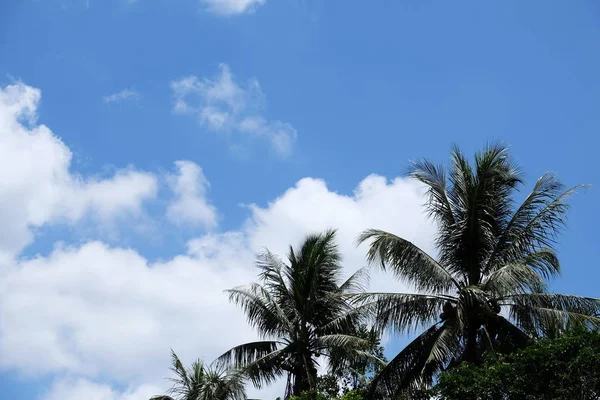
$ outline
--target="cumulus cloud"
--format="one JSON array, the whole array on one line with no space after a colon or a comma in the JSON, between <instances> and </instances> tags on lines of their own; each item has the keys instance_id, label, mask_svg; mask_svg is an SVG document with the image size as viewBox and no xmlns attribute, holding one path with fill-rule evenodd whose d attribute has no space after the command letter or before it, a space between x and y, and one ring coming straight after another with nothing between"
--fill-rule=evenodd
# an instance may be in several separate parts
<instances>
[{"instance_id":1,"label":"cumulus cloud","mask_svg":"<svg viewBox=\"0 0 600 400\"><path fill-rule=\"evenodd\" d=\"M171 87L175 100L173 112L194 117L203 125L214 131L235 134L239 137L260 138L268 141L275 152L283 158L290 155L298 133L291 124L277 120L269 120L260 114L265 102L264 96L259 83L255 78L250 80L245 84L241 84L236 81L227 64L220 64L218 77L212 79L208 78L200 79L195 76L186 77L171 83Z\"/></svg>"},{"instance_id":2,"label":"cumulus cloud","mask_svg":"<svg viewBox=\"0 0 600 400\"><path fill-rule=\"evenodd\" d=\"M83 399L90 400L134 400L147 399L160 392L160 388L150 385L143 385L120 392L105 384L99 384L83 379L70 380L65 379L57 381L43 398L43 400L79 400Z\"/></svg>"},{"instance_id":3,"label":"cumulus cloud","mask_svg":"<svg viewBox=\"0 0 600 400\"><path fill-rule=\"evenodd\" d=\"M173 222L179 225L191 224L194 225L199 224L208 229L216 227L217 223L217 213L215 207L208 203L207 196L207 192L210 185L203 173L202 169L196 164L190 161L176 161L175 163L178 173L168 177L168 183L175 194L175 198L169 205L167 211L167 217Z\"/></svg>"},{"instance_id":4,"label":"cumulus cloud","mask_svg":"<svg viewBox=\"0 0 600 400\"><path fill-rule=\"evenodd\" d=\"M387 229L411 239L429 250L432 227L421 214L421 189L412 182L399 178L390 182L379 176L369 176L360 183L352 195L343 195L330 191L322 180L305 178L265 207L251 206L251 214L240 230L206 235L189 241L187 253L162 262L150 262L134 250L111 247L99 242L91 242L81 247L57 248L50 256L21 260L6 268L0 284L0 366L32 373L61 372L88 378L107 376L116 381L133 384L161 382L169 363L168 349L173 348L188 361L199 355L210 361L231 346L256 337L245 322L243 314L229 303L221 290L255 280L254 254L264 246L284 255L288 244L297 244L307 232L338 226L340 248L344 255L347 275L364 265L364 249L356 249L354 243L357 233L368 227ZM405 290L401 285L380 274L375 274L372 284L374 290Z\"/></svg>"},{"instance_id":5,"label":"cumulus cloud","mask_svg":"<svg viewBox=\"0 0 600 400\"><path fill-rule=\"evenodd\" d=\"M228 16L254 12L258 7L266 3L266 0L201 0L204 5L206 6L207 10L216 14Z\"/></svg>"},{"instance_id":6,"label":"cumulus cloud","mask_svg":"<svg viewBox=\"0 0 600 400\"><path fill-rule=\"evenodd\" d=\"M4 223L0 236L0 258L11 258L33 240L32 229L57 221L76 222L89 215L99 222L108 222L122 215L139 213L143 202L156 195L157 185L155 177L150 174L130 169L121 169L110 178L84 177L70 171L72 155L69 149L48 127L37 123L37 109L41 96L41 91L21 83L16 83L0 89L0 219Z\"/></svg>"},{"instance_id":7,"label":"cumulus cloud","mask_svg":"<svg viewBox=\"0 0 600 400\"><path fill-rule=\"evenodd\" d=\"M120 91L103 97L104 103L115 103L122 102L128 100L134 100L139 98L140 96L138 92L132 89L124 89Z\"/></svg>"},{"instance_id":8,"label":"cumulus cloud","mask_svg":"<svg viewBox=\"0 0 600 400\"><path fill-rule=\"evenodd\" d=\"M422 214L423 189L414 182L401 178L391 180L375 175L366 176L349 195L334 192L320 179L304 178L266 205L249 205L249 216L235 229L219 233L213 232L188 240L186 252L164 260L151 260L134 249L108 245L100 241L91 241L81 245L57 245L50 254L34 257L20 254L23 247L34 238L35 227L61 220L75 222L91 214L100 221L138 212L144 199L156 195L156 178L131 169L119 171L109 179L83 178L69 171L71 152L46 126L36 124L36 112L40 91L20 83L0 90L0 159L2 175L0 186L0 218L3 222L0 246L4 255L0 260L0 369L10 369L26 374L39 374L56 377L56 382L47 394L46 400L80 398L111 400L131 400L162 392L169 384L163 379L168 373L169 349L174 348L187 365L198 356L210 361L232 346L257 337L247 324L243 313L227 301L224 289L256 280L256 270L253 266L255 254L265 246L284 257L289 244L297 245L306 233L336 227L347 276L364 265L365 248L355 248L356 235L365 228L378 228L395 232L431 252L434 227ZM175 196L166 213L175 221L191 220L204 225L214 223L215 208L206 200L207 182L199 166L189 161L180 161L175 164L178 171L166 179ZM223 90L206 91L207 96L218 99L232 110L242 106L248 90L225 84ZM380 273L373 273L372 290L405 290L405 286ZM283 384L268 387L261 394L265 399L282 395Z\"/></svg>"}]
</instances>

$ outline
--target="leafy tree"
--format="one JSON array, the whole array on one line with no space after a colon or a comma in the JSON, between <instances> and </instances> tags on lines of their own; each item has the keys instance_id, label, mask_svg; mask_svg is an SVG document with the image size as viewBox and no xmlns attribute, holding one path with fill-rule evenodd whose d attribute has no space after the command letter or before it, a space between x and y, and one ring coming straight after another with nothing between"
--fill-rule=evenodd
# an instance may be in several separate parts
<instances>
[{"instance_id":1,"label":"leafy tree","mask_svg":"<svg viewBox=\"0 0 600 400\"><path fill-rule=\"evenodd\" d=\"M324 396L329 399L332 399L338 397L341 391L341 386L340 377L332 374L326 374L317 377L316 391Z\"/></svg>"},{"instance_id":2,"label":"leafy tree","mask_svg":"<svg viewBox=\"0 0 600 400\"><path fill-rule=\"evenodd\" d=\"M530 343L533 338L549 332L560 333L570 324L582 322L598 326L599 299L547 293L547 279L560 274L560 265L553 247L558 232L564 224L568 198L577 188L566 189L553 174L543 174L521 204L515 205L515 195L523 184L521 174L503 146L491 146L475 155L473 166L456 147L452 152L449 171L427 160L414 163L410 176L426 186L428 197L425 208L437 224L436 255L429 255L410 241L381 230L367 230L359 237L359 243L370 242L368 260L379 264L382 269L391 271L397 278L410 283L419 293L371 293L358 296L366 303L358 311L368 310L376 316L375 325L379 330L390 327L401 333L429 326L387 364L372 382L370 394L396 398L417 387L429 385L437 373L462 361L477 362L486 352L508 352Z\"/></svg>"},{"instance_id":3,"label":"leafy tree","mask_svg":"<svg viewBox=\"0 0 600 400\"><path fill-rule=\"evenodd\" d=\"M375 330L369 329L366 325L362 324L356 327L352 334L365 340L365 347L361 349L363 356L357 357L348 362L346 368L338 370L335 375L325 375L318 378L318 388L323 387L329 387L324 391L328 393L334 393L333 388L337 388L335 394L343 393L363 388L367 385L376 374L383 369L387 362L384 352L384 348L381 344L380 336ZM335 357L334 353L331 357ZM336 397L335 395L329 397Z\"/></svg>"},{"instance_id":4,"label":"leafy tree","mask_svg":"<svg viewBox=\"0 0 600 400\"><path fill-rule=\"evenodd\" d=\"M317 391L311 391L303 392L297 396L291 396L288 400L361 400L365 399L365 391L362 389L357 389L348 391L340 396L331 396L321 392Z\"/></svg>"},{"instance_id":5,"label":"leafy tree","mask_svg":"<svg viewBox=\"0 0 600 400\"><path fill-rule=\"evenodd\" d=\"M244 344L233 348L221 356L219 361L224 365L242 368L255 385L259 387L287 374L288 381L285 397L316 389L318 359L322 356L330 358L328 364L331 372L345 368L348 362L356 358L367 344L365 340L353 334L353 328L358 322L358 318L349 314L351 305L345 295L363 291L368 277L365 270L359 270L345 282L340 283L342 269L340 253L335 242L335 231L330 230L320 234L308 236L297 251L290 247L287 264L268 250L258 257L257 265L260 270L258 283L228 290L230 300L242 307L250 324L257 330L264 340Z\"/></svg>"},{"instance_id":6,"label":"leafy tree","mask_svg":"<svg viewBox=\"0 0 600 400\"><path fill-rule=\"evenodd\" d=\"M172 364L171 369L174 373L176 377L171 379L173 382L173 386L169 391L170 395L161 395L152 397L151 400L246 400L246 394L243 375L236 371L227 370L218 367L214 368L208 366L201 360L195 361L189 369L185 368L180 360L174 352L172 352Z\"/></svg>"},{"instance_id":7,"label":"leafy tree","mask_svg":"<svg viewBox=\"0 0 600 400\"><path fill-rule=\"evenodd\" d=\"M485 400L593 400L600 399L600 333L580 332L576 334L570 334L557 339L542 339L535 344L513 354L488 357L481 367L470 363L464 363L451 371L441 374L432 394L440 400L457 400L462 399Z\"/></svg>"}]
</instances>

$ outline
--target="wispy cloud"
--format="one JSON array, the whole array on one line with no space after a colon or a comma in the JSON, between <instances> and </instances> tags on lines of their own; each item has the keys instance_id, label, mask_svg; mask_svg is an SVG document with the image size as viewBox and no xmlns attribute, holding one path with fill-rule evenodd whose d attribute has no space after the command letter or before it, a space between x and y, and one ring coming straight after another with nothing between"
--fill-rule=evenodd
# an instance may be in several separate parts
<instances>
[{"instance_id":1,"label":"wispy cloud","mask_svg":"<svg viewBox=\"0 0 600 400\"><path fill-rule=\"evenodd\" d=\"M175 98L173 112L197 117L201 123L214 131L230 133L248 137L262 138L268 141L275 152L282 157L286 157L290 155L297 136L297 131L290 123L274 120L270 120L261 115L266 100L257 78L250 79L246 84L241 84L236 81L227 64L221 64L216 78L211 79L207 78L201 79L195 76L190 76L171 83L171 88Z\"/></svg>"},{"instance_id":2,"label":"wispy cloud","mask_svg":"<svg viewBox=\"0 0 600 400\"><path fill-rule=\"evenodd\" d=\"M200 0L206 6L207 10L213 13L221 15L237 15L245 13L252 13L261 5L265 4L266 0Z\"/></svg>"},{"instance_id":3,"label":"wispy cloud","mask_svg":"<svg viewBox=\"0 0 600 400\"><path fill-rule=\"evenodd\" d=\"M103 97L104 103L116 103L128 100L134 100L140 98L140 94L136 91L132 89L124 89L120 91Z\"/></svg>"},{"instance_id":4,"label":"wispy cloud","mask_svg":"<svg viewBox=\"0 0 600 400\"><path fill-rule=\"evenodd\" d=\"M217 213L215 207L208 203L207 194L210 184L204 175L202 170L198 165L190 161L182 160L174 162L179 172L177 174L168 176L168 184L175 194L175 198L169 205L167 211L167 218L174 223L180 225L186 224L191 225L200 225L208 229L216 227L217 223Z\"/></svg>"},{"instance_id":5,"label":"wispy cloud","mask_svg":"<svg viewBox=\"0 0 600 400\"><path fill-rule=\"evenodd\" d=\"M267 0L199 0L200 3L206 11L221 16L232 16L244 14L250 14L256 11L261 6L265 4ZM138 0L124 0L128 4L133 4L138 2Z\"/></svg>"}]
</instances>

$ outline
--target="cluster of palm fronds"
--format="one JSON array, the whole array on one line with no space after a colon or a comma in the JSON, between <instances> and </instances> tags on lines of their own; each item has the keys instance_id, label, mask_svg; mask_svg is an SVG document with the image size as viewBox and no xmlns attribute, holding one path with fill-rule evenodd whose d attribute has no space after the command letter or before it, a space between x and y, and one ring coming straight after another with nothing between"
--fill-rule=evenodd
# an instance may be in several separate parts
<instances>
[{"instance_id":1,"label":"cluster of palm fronds","mask_svg":"<svg viewBox=\"0 0 600 400\"><path fill-rule=\"evenodd\" d=\"M387 364L370 382L369 395L374 398L397 399L430 384L437 373L462 361L477 362L488 352L507 352L525 346L537 337L560 334L574 325L600 327L600 303L599 299L548 293L547 281L560 273L559 261L553 249L557 233L564 224L568 198L577 188L565 189L554 175L545 173L520 205L516 206L514 197L523 184L520 173L502 146L491 146L476 155L472 166L458 149L453 149L449 171L428 161L415 162L411 175L427 188L426 209L437 225L436 256L429 255L409 241L381 230L367 230L360 235L359 243L370 242L367 259L415 288L418 293L365 293L369 273L362 268L343 283L341 258L335 242L335 230L308 236L298 250L290 248L287 263L268 251L258 258L259 282L228 291L231 300L240 306L263 340L238 346L221 355L216 365L236 371L234 377L244 376L260 387L282 377L288 378L287 396L315 388L319 363L325 361L332 372L343 370L358 360L369 358L368 343L357 334L357 327L367 321L378 334L389 328L404 333L421 327L424 331ZM225 398L236 400L244 393L236 386ZM182 379L179 386L186 387L188 381Z\"/></svg>"}]
</instances>

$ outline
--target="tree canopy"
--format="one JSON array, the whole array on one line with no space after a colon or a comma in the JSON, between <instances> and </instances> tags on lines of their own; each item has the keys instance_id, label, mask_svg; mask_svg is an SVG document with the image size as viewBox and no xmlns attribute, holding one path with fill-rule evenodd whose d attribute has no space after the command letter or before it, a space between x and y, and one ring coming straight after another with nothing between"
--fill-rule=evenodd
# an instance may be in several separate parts
<instances>
[{"instance_id":1,"label":"tree canopy","mask_svg":"<svg viewBox=\"0 0 600 400\"><path fill-rule=\"evenodd\" d=\"M366 270L359 270L345 281L341 280L342 269L341 256L335 242L335 230L330 230L323 233L307 236L298 249L290 247L286 263L268 250L258 257L259 282L228 290L231 301L239 305L246 314L248 321L264 340L239 345L223 354L219 359L222 364L242 370L251 381L259 387L287 374L288 384L286 394L297 394L317 387L317 368L322 357L328 358L328 367L331 372L343 370L351 363L369 355L363 350L369 346L368 340L357 335L355 330L360 318L351 313L352 305L345 295L358 293L363 290L368 278Z\"/></svg>"},{"instance_id":2,"label":"tree canopy","mask_svg":"<svg viewBox=\"0 0 600 400\"><path fill-rule=\"evenodd\" d=\"M441 400L460 400L464 399L487 400L595 400L600 398L600 333L581 330L555 339L546 338L539 340L533 345L512 354L489 356L483 364L464 363L451 371L442 373L432 395Z\"/></svg>"},{"instance_id":3,"label":"tree canopy","mask_svg":"<svg viewBox=\"0 0 600 400\"><path fill-rule=\"evenodd\" d=\"M176 354L172 351L172 361L171 370L174 374L174 378L169 378L173 383L172 387L169 391L169 395L161 395L155 396L150 400L246 400L246 393L243 375L236 371L207 365L201 360L197 360L193 362L190 368L186 369Z\"/></svg>"},{"instance_id":4,"label":"tree canopy","mask_svg":"<svg viewBox=\"0 0 600 400\"><path fill-rule=\"evenodd\" d=\"M409 240L379 229L368 229L359 236L358 243L368 242L367 260L415 289L415 293L365 292L369 273L364 267L342 281L342 261L333 230L307 236L297 248L290 247L285 261L268 250L257 256L258 282L227 290L230 300L241 308L260 339L231 348L215 361L216 370L198 361L187 371L174 353L172 368L176 376L172 392L177 400L242 400L245 396L243 378L259 387L287 377L285 397L297 400L323 400L341 397L345 400L376 399L416 399L438 382L433 394L447 400L470 398L477 400L500 399L522 400L539 399L599 399L600 337L596 330L600 328L600 299L549 292L548 281L562 273L555 246L569 207L568 199L579 187L567 188L551 172L540 176L526 196L521 194L524 184L522 174L502 145L490 145L470 160L454 147L448 168L425 160L415 162L409 175L426 188L425 210L437 225L434 254L428 254ZM379 336L388 329L398 332L418 332L417 337L387 363ZM329 374L318 376L317 370L326 365ZM170 400L170 396L158 396L155 400Z\"/></svg>"},{"instance_id":5,"label":"tree canopy","mask_svg":"<svg viewBox=\"0 0 600 400\"><path fill-rule=\"evenodd\" d=\"M548 292L547 280L560 274L560 263L553 247L560 228L564 225L568 199L578 188L565 188L555 175L548 173L539 178L521 204L517 204L515 199L523 184L522 174L510 158L506 147L493 145L476 154L472 163L456 148L452 151L449 169L426 160L414 162L410 176L424 185L427 191L426 210L436 223L438 230L435 240L436 254L429 255L410 241L387 232L373 229L363 232L358 242L369 242L368 259L415 288L418 293L373 293L356 295L365 303L356 312L370 312L374 317L375 327L381 330L391 328L398 332L407 332L423 327L424 331L392 360L372 382L370 395L394 398L431 383L436 374L463 361L477 362L488 352L509 352L527 345L535 338L548 333L558 334L577 322L599 326L600 302L596 299Z\"/></svg>"}]
</instances>

